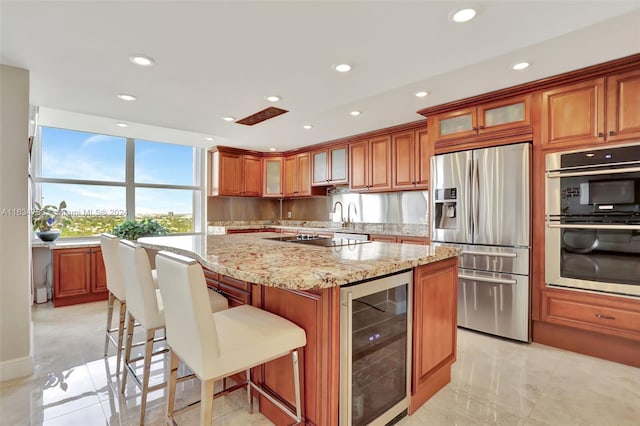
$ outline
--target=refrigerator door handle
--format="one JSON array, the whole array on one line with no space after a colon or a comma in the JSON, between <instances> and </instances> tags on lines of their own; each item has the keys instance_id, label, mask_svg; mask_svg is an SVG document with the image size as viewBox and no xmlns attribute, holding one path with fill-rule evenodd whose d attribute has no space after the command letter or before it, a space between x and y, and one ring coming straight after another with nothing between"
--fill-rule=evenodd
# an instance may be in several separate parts
<instances>
[{"instance_id":1,"label":"refrigerator door handle","mask_svg":"<svg viewBox=\"0 0 640 426\"><path fill-rule=\"evenodd\" d=\"M468 189L472 187L473 175L473 160L468 160L467 169L467 179L466 204L468 209L467 218L467 242L471 242L472 240L474 230L473 228L473 224L472 191Z\"/></svg>"},{"instance_id":2,"label":"refrigerator door handle","mask_svg":"<svg viewBox=\"0 0 640 426\"><path fill-rule=\"evenodd\" d=\"M464 250L460 253L463 255L467 254L468 255L476 255L492 257L497 257L514 258L518 257L516 253L512 253L494 252L478 251Z\"/></svg>"},{"instance_id":3,"label":"refrigerator door handle","mask_svg":"<svg viewBox=\"0 0 640 426\"><path fill-rule=\"evenodd\" d=\"M482 282L501 284L516 285L518 281L510 279L504 279L485 277L475 276L462 274L458 274L459 279L463 279Z\"/></svg>"},{"instance_id":4,"label":"refrigerator door handle","mask_svg":"<svg viewBox=\"0 0 640 426\"><path fill-rule=\"evenodd\" d=\"M475 196L474 211L474 220L473 224L474 230L474 234L477 234L477 230L479 226L479 212L480 208L479 203L480 194L479 171L479 163L477 159L475 160L474 175Z\"/></svg>"}]
</instances>

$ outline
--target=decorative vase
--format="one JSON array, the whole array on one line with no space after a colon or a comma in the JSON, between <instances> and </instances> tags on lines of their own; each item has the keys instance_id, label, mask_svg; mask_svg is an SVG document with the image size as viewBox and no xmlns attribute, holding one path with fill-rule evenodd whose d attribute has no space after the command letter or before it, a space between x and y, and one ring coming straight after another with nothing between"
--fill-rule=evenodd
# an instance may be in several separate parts
<instances>
[{"instance_id":1,"label":"decorative vase","mask_svg":"<svg viewBox=\"0 0 640 426\"><path fill-rule=\"evenodd\" d=\"M56 230L42 231L37 231L36 234L40 240L41 239L44 242L51 242L56 240L60 235L60 230L54 229Z\"/></svg>"}]
</instances>

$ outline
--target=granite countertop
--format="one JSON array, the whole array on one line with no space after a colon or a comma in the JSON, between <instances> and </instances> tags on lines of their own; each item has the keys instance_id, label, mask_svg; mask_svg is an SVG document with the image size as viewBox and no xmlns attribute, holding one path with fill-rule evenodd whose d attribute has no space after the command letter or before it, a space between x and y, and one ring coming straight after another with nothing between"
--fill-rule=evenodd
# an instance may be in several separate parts
<instances>
[{"instance_id":1,"label":"granite countertop","mask_svg":"<svg viewBox=\"0 0 640 426\"><path fill-rule=\"evenodd\" d=\"M345 227L341 227L339 223L335 222L311 221L280 221L276 223L261 221L231 221L227 222L220 222L210 223L208 227L208 233L211 235L220 235L225 234L230 230L263 229L285 229L298 230L311 233L324 232L332 232L385 235L396 236L406 236L423 237L428 238L428 229L427 225L421 224L393 224L371 223L354 223Z\"/></svg>"},{"instance_id":2,"label":"granite countertop","mask_svg":"<svg viewBox=\"0 0 640 426\"><path fill-rule=\"evenodd\" d=\"M100 242L99 238L60 238L52 242L44 242L38 239L32 240L31 245L32 248L39 248L60 249L79 248L100 246Z\"/></svg>"},{"instance_id":3,"label":"granite countertop","mask_svg":"<svg viewBox=\"0 0 640 426\"><path fill-rule=\"evenodd\" d=\"M261 232L245 234L197 236L175 236L139 238L138 243L143 247L156 250L167 250L195 258L208 268L216 272L241 280L264 285L292 289L315 289L326 288L360 281L413 268L417 266L435 262L460 255L459 249L432 245L415 245L375 242L337 247L319 247L264 239L283 236L278 233Z\"/></svg>"}]
</instances>

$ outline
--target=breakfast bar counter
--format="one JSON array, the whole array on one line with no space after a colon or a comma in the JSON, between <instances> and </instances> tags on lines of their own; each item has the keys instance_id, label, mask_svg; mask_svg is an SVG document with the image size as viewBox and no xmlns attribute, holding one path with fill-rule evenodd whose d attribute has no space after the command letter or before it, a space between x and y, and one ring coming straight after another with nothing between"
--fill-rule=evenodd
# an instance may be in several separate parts
<instances>
[{"instance_id":1,"label":"breakfast bar counter","mask_svg":"<svg viewBox=\"0 0 640 426\"><path fill-rule=\"evenodd\" d=\"M243 234L196 236L175 236L139 238L138 243L146 248L156 250L168 250L190 257L194 257L210 270L236 279L268 286L300 290L319 289L333 287L377 277L458 256L458 249L448 247L425 245L396 244L372 241L365 244L349 240L342 245L333 247L324 247L274 240L282 235L278 233L253 233Z\"/></svg>"},{"instance_id":2,"label":"breakfast bar counter","mask_svg":"<svg viewBox=\"0 0 640 426\"><path fill-rule=\"evenodd\" d=\"M249 304L289 319L304 329L307 339L300 361L303 424L329 426L341 424L360 424L356 418L370 413L379 396L389 394L388 390L405 387L399 415L411 414L450 381L450 369L456 358L457 327L458 249L438 246L364 241L321 239L314 241L290 241L296 238L278 233L257 233L201 236L195 235L139 238L138 243L150 252L166 250L194 258L202 264L207 285L228 298L230 307ZM403 344L381 331L378 340L374 337L369 349L383 358L368 355L360 360L345 354L345 348L367 336L345 331L361 322L347 319L344 296L353 292L375 288L383 281L400 276L407 280L403 295L394 289L381 292L383 309L376 308L374 313L404 319L394 320L392 328L404 327L405 349L400 352ZM295 397L290 360L284 356L252 370L252 378L278 400L293 407ZM258 395L260 412L277 425L291 424L291 419L266 398ZM373 393L350 397L351 382L344 381L350 377L357 381L369 377ZM407 364L396 370L387 367L404 357ZM364 375L358 371L371 366Z\"/></svg>"}]
</instances>

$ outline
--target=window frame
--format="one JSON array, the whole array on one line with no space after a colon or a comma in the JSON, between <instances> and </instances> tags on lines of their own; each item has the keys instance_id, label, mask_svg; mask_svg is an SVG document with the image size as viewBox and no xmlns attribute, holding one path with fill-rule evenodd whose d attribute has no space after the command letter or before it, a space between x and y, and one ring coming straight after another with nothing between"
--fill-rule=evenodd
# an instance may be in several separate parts
<instances>
[{"instance_id":1,"label":"window frame","mask_svg":"<svg viewBox=\"0 0 640 426\"><path fill-rule=\"evenodd\" d=\"M42 135L41 128L46 127L93 134L104 135L104 133L95 133L83 130L65 129L60 127L40 125L36 127L30 167L30 174L32 181L32 202L42 199L42 183L104 186L125 188L125 198L126 220L135 220L135 193L137 188L192 190L193 231L188 233L174 233L170 235L187 235L202 234L206 229L206 178L205 149L189 145L181 145L189 147L193 150L193 179L194 185L186 185L143 183L135 183L135 146L136 138L111 135L107 135L125 139L125 181L107 181L85 180L66 178L54 178L42 177ZM145 142L168 143L144 139L137 139Z\"/></svg>"}]
</instances>

